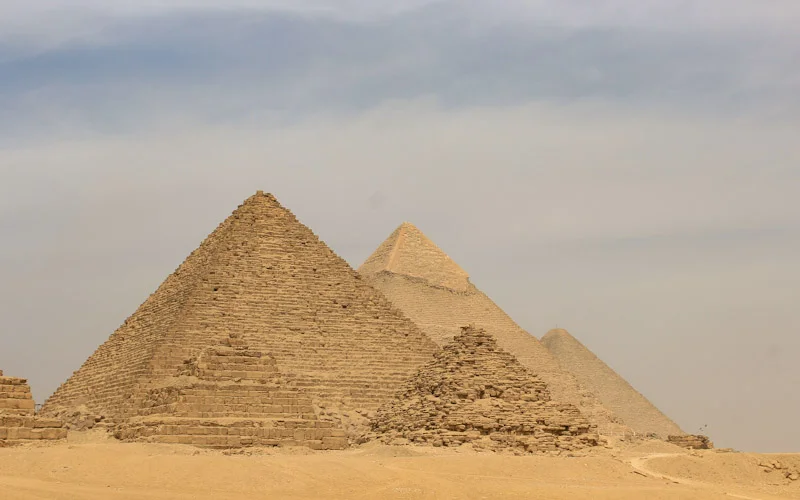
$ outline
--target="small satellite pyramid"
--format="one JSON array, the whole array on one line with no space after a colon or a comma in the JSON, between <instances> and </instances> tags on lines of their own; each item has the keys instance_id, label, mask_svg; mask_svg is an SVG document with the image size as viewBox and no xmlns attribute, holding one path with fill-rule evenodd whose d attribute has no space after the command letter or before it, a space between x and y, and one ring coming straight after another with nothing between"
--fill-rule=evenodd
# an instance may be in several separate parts
<instances>
[{"instance_id":1,"label":"small satellite pyramid","mask_svg":"<svg viewBox=\"0 0 800 500\"><path fill-rule=\"evenodd\" d=\"M438 349L434 343L286 209L271 195L257 192L228 217L95 353L47 400L42 411L52 415L81 410L104 416L107 422L121 427L123 437L171 435L223 435L252 436L254 430L220 429L221 419L234 419L230 427L242 426L248 417L265 419L265 428L294 428L290 420L322 418L351 433L367 423L365 415L390 398L403 381ZM339 435L310 432L318 424L305 423L296 439L301 442ZM276 431L260 433L258 442L290 439L289 434ZM226 445L220 440L208 439L199 444Z\"/></svg>"},{"instance_id":2,"label":"small satellite pyramid","mask_svg":"<svg viewBox=\"0 0 800 500\"><path fill-rule=\"evenodd\" d=\"M467 443L494 450L513 448L533 452L581 449L599 443L596 430L574 405L552 401L546 384L522 365L510 354L499 348L494 338L483 330L470 326L463 328L460 334L412 377L395 399L380 408L372 422L372 427L381 440L390 441L397 438L438 446L457 446Z\"/></svg>"},{"instance_id":3,"label":"small satellite pyramid","mask_svg":"<svg viewBox=\"0 0 800 500\"><path fill-rule=\"evenodd\" d=\"M581 383L590 389L606 406L623 419L626 424L639 433L648 434L655 434L664 439L671 435L684 435L680 428L612 369L564 329L553 329L544 336L541 341L565 369L571 371Z\"/></svg>"},{"instance_id":4,"label":"small satellite pyramid","mask_svg":"<svg viewBox=\"0 0 800 500\"><path fill-rule=\"evenodd\" d=\"M591 392L579 384L573 375L563 369L547 349L534 337L520 327L486 295L469 282L468 274L411 223L402 223L359 268L359 272L376 288L385 294L393 304L410 318L440 346L446 345L458 334L463 325L473 324L492 333L499 347L515 356L521 364L538 375L547 385L556 400L574 404L603 433L624 431L621 420L601 404Z\"/></svg>"}]
</instances>

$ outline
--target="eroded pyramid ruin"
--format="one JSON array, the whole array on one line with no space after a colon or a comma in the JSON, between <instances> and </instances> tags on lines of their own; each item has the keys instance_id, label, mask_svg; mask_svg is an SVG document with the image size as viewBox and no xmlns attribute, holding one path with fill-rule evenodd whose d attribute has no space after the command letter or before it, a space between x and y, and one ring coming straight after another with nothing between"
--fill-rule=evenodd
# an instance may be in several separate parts
<instances>
[{"instance_id":1,"label":"eroded pyramid ruin","mask_svg":"<svg viewBox=\"0 0 800 500\"><path fill-rule=\"evenodd\" d=\"M540 340L564 368L572 372L582 384L589 388L606 406L623 419L625 423L637 432L644 434L655 434L664 439L671 435L682 435L683 431L672 421L605 363L564 329L552 329Z\"/></svg>"},{"instance_id":2,"label":"eroded pyramid ruin","mask_svg":"<svg viewBox=\"0 0 800 500\"><path fill-rule=\"evenodd\" d=\"M371 425L378 438L390 442L397 438L437 446L458 446L465 443L492 450L513 449L535 452L574 450L596 445L598 441L596 430L574 405L552 401L546 384L508 353L499 348L494 338L484 330L472 326L463 328L460 334L412 377L396 398L379 409Z\"/></svg>"},{"instance_id":3,"label":"eroded pyramid ruin","mask_svg":"<svg viewBox=\"0 0 800 500\"><path fill-rule=\"evenodd\" d=\"M84 408L103 417L126 438L173 435L234 436L242 443L253 437L260 442L288 438L289 432L265 432L240 428L248 418L269 420L262 427L277 429L282 419L287 430L295 425L297 441L306 441L306 433L317 441L340 436L323 431L331 426L312 424L314 417L353 434L364 428L368 414L390 398L404 380L438 349L421 331L272 196L260 192L247 200L227 218L95 353L46 401L43 412L54 416ZM220 419L233 419L227 429L220 429ZM222 443L222 439L205 439L206 444Z\"/></svg>"},{"instance_id":4,"label":"eroded pyramid ruin","mask_svg":"<svg viewBox=\"0 0 800 500\"><path fill-rule=\"evenodd\" d=\"M573 375L562 368L548 350L534 337L520 327L486 295L470 282L468 274L418 229L410 223L404 223L396 229L360 267L359 272L376 288L382 292L403 312L441 346L451 341L463 325L472 324L491 332L501 348L515 356L522 365L537 373L548 386L556 400L574 404L604 433L624 432L625 428L621 420L608 409L587 389L579 384Z\"/></svg>"},{"instance_id":5,"label":"eroded pyramid ruin","mask_svg":"<svg viewBox=\"0 0 800 500\"><path fill-rule=\"evenodd\" d=\"M59 419L47 418L41 418L35 414L35 404L28 384L26 379L4 376L0 369L0 446L19 444L25 441L54 440L66 438L67 432Z\"/></svg>"}]
</instances>

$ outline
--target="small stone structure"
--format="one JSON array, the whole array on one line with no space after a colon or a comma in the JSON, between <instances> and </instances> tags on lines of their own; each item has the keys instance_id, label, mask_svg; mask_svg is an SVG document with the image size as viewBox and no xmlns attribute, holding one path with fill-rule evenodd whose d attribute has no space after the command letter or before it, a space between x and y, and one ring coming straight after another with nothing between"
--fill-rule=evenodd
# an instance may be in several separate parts
<instances>
[{"instance_id":1,"label":"small stone structure","mask_svg":"<svg viewBox=\"0 0 800 500\"><path fill-rule=\"evenodd\" d=\"M707 436L701 435L690 435L669 435L667 439L668 442L684 448L693 449L713 449L714 447L713 443Z\"/></svg>"},{"instance_id":2,"label":"small stone structure","mask_svg":"<svg viewBox=\"0 0 800 500\"><path fill-rule=\"evenodd\" d=\"M0 369L0 446L19 444L24 441L47 440L56 440L66 438L67 432L60 420L40 418L35 415L35 404L26 379L4 376Z\"/></svg>"},{"instance_id":3,"label":"small stone structure","mask_svg":"<svg viewBox=\"0 0 800 500\"><path fill-rule=\"evenodd\" d=\"M231 339L227 344L206 348L198 357L188 360L175 377L162 381L148 390L141 401L137 403L138 415L119 427L114 435L121 439L165 443L186 444L214 448L231 448L245 446L305 446L315 449L344 449L348 443L344 431L334 428L334 423L318 420L310 397L294 388L287 387L276 366L274 358L244 346L242 342Z\"/></svg>"},{"instance_id":4,"label":"small stone structure","mask_svg":"<svg viewBox=\"0 0 800 500\"><path fill-rule=\"evenodd\" d=\"M393 401L380 408L372 422L373 438L388 442L403 438L415 443L437 446L457 446L465 443L491 450L509 449L537 452L579 449L599 444L596 430L574 405L551 401L547 385L509 354L498 347L494 338L483 330L471 326L462 328L459 335L411 378Z\"/></svg>"}]
</instances>

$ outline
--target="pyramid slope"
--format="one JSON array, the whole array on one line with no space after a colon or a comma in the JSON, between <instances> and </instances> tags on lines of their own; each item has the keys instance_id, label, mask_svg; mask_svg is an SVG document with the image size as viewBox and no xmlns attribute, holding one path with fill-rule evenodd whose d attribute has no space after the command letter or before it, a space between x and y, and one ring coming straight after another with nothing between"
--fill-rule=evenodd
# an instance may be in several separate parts
<instances>
[{"instance_id":1,"label":"pyramid slope","mask_svg":"<svg viewBox=\"0 0 800 500\"><path fill-rule=\"evenodd\" d=\"M377 408L413 370L428 360L437 347L425 335L300 222L271 195L260 192L247 200L202 243L164 283L47 401L42 411L53 414L82 405L119 423L136 414L145 391L160 380L174 376L182 366L209 345L215 345L234 334L252 348L275 357L278 369L294 385L310 394L319 412L333 419Z\"/></svg>"},{"instance_id":2,"label":"pyramid slope","mask_svg":"<svg viewBox=\"0 0 800 500\"><path fill-rule=\"evenodd\" d=\"M445 253L412 224L405 221L390 236L362 265L359 270L362 274L371 275L384 271L426 280L432 286L443 287L458 291L466 291L469 287L469 275Z\"/></svg>"},{"instance_id":3,"label":"pyramid slope","mask_svg":"<svg viewBox=\"0 0 800 500\"><path fill-rule=\"evenodd\" d=\"M419 443L428 443L437 446L459 446L467 441L489 449L520 448L530 452L580 449L598 444L595 429L574 405L552 402L545 383L519 363L513 356L499 348L493 337L483 330L471 326L463 328L460 334L412 377L396 398L381 408L372 422L372 429L384 440L390 441L400 437Z\"/></svg>"},{"instance_id":4,"label":"pyramid slope","mask_svg":"<svg viewBox=\"0 0 800 500\"><path fill-rule=\"evenodd\" d=\"M625 380L564 329L555 329L550 331L542 338L542 342L565 369L569 370L609 408L622 418L628 426L640 433L654 433L665 439L670 435L683 435L681 429Z\"/></svg>"},{"instance_id":5,"label":"pyramid slope","mask_svg":"<svg viewBox=\"0 0 800 500\"><path fill-rule=\"evenodd\" d=\"M557 400L575 404L598 428L601 433L618 433L626 430L620 419L608 409L587 389L579 384L573 375L562 368L548 350L534 337L520 327L486 295L470 283L463 292L432 284L427 275L411 275L390 271L374 265L366 265L378 261L373 255L358 269L367 280L441 346L448 344L464 325L472 324L491 332L501 348L512 354L526 367L539 375L547 384ZM375 254L380 254L388 244L384 243ZM405 258L412 260L416 257L409 253ZM419 260L424 260L425 255L421 255ZM394 234L388 241L394 240Z\"/></svg>"}]
</instances>

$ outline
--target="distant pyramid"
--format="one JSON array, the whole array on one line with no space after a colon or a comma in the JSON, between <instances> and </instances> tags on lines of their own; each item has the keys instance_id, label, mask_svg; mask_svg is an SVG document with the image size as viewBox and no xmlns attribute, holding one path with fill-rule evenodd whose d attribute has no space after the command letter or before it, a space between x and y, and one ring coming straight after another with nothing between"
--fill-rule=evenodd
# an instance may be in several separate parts
<instances>
[{"instance_id":1,"label":"distant pyramid","mask_svg":"<svg viewBox=\"0 0 800 500\"><path fill-rule=\"evenodd\" d=\"M576 405L604 433L622 430L621 421L605 408L589 390L581 387L573 375L562 369L550 353L538 340L520 327L487 296L470 283L467 273L411 223L403 223L362 265L358 270L372 285L381 291L437 343L442 346L450 342L464 325L473 324L492 333L500 347L512 354L526 367L541 377L547 384L555 399Z\"/></svg>"},{"instance_id":2,"label":"distant pyramid","mask_svg":"<svg viewBox=\"0 0 800 500\"><path fill-rule=\"evenodd\" d=\"M468 442L490 449L516 448L531 452L566 450L574 450L596 445L598 441L596 430L574 405L552 402L545 383L523 366L510 354L499 348L494 338L485 331L470 326L463 328L460 334L412 377L396 398L379 409L371 426L380 439L390 442L397 437L436 446L457 446Z\"/></svg>"},{"instance_id":3,"label":"distant pyramid","mask_svg":"<svg viewBox=\"0 0 800 500\"><path fill-rule=\"evenodd\" d=\"M96 352L47 401L42 411L51 415L84 407L118 425L143 416L142 409L152 400L153 390L184 373L187 365L210 348L233 338L250 350L274 358L275 366L290 387L306 392L319 416L354 431L367 420L360 415L372 410L391 397L400 384L438 349L423 333L300 222L271 195L260 192L250 198L225 220ZM171 402L179 406L188 393ZM218 409L197 412L213 415ZM216 401L214 405L235 404Z\"/></svg>"},{"instance_id":4,"label":"distant pyramid","mask_svg":"<svg viewBox=\"0 0 800 500\"><path fill-rule=\"evenodd\" d=\"M665 439L670 435L683 435L681 429L613 370L564 329L555 329L550 331L542 338L542 342L565 369L569 370L609 408L622 418L626 424L636 431L643 434L654 433Z\"/></svg>"},{"instance_id":5,"label":"distant pyramid","mask_svg":"<svg viewBox=\"0 0 800 500\"><path fill-rule=\"evenodd\" d=\"M398 227L390 236L362 265L359 269L360 273L368 276L381 272L386 272L426 280L430 285L443 287L457 291L466 291L470 289L469 277L467 273L437 246L412 224L405 222Z\"/></svg>"}]
</instances>

